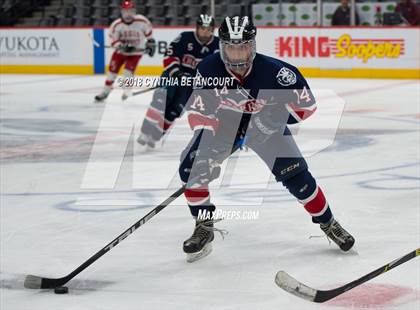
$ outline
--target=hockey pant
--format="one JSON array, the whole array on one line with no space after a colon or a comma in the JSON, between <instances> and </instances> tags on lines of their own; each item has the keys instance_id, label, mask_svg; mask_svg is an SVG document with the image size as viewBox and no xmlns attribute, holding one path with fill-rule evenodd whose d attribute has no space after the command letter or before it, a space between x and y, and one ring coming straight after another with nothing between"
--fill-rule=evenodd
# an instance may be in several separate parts
<instances>
[{"instance_id":1,"label":"hockey pant","mask_svg":"<svg viewBox=\"0 0 420 310\"><path fill-rule=\"evenodd\" d=\"M173 86L157 88L154 93L152 101L146 113L141 129L141 133L150 136L153 140L157 141L161 139L163 135L167 132L172 125L174 121L182 115L187 99L187 91L185 87Z\"/></svg>"},{"instance_id":2,"label":"hockey pant","mask_svg":"<svg viewBox=\"0 0 420 310\"><path fill-rule=\"evenodd\" d=\"M252 139L246 144L250 148L261 158L271 171L277 182L281 182L306 210L312 218L313 222L318 223L326 223L332 218L332 214L325 197L322 191L309 171L306 161L302 156L292 136L280 133L276 133L263 143L253 143ZM188 203L192 216L197 217L200 212L213 212L216 208L210 201L210 194L207 185L199 188L187 189L184 194ZM199 149L202 135L200 131L196 131L193 138L182 154L179 169L180 179L186 184L189 180L189 176L194 163L195 156ZM236 136L233 143L227 143L223 137L219 139L217 132L213 144L218 146L221 157L217 158L217 162L221 162L227 158L239 148L237 141L241 138Z\"/></svg>"},{"instance_id":3,"label":"hockey pant","mask_svg":"<svg viewBox=\"0 0 420 310\"><path fill-rule=\"evenodd\" d=\"M109 72L105 84L106 86L111 87L115 80L121 67L125 64L124 73L123 72L124 77L132 77L136 69L138 63L143 55L122 55L119 51L115 51L112 55L109 67Z\"/></svg>"}]
</instances>

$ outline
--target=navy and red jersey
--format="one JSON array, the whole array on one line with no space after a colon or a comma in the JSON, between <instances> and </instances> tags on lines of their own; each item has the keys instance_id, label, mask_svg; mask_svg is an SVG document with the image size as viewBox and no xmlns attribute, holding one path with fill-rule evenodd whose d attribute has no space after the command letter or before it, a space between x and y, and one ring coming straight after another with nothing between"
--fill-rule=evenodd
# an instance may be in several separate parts
<instances>
[{"instance_id":1,"label":"navy and red jersey","mask_svg":"<svg viewBox=\"0 0 420 310\"><path fill-rule=\"evenodd\" d=\"M233 78L233 85L215 88L203 85L194 88L187 104L188 120L191 128L195 130L208 129L216 133L219 127L225 128L231 124L238 123L243 115L254 115L264 110L265 113L259 114L270 118L270 124L275 119L280 125L293 124L304 120L316 111L316 102L307 82L297 68L283 61L257 53L251 66L242 79L238 77L223 64L219 52L201 61L197 68L196 76L204 81L207 77L218 78Z\"/></svg>"},{"instance_id":2,"label":"navy and red jersey","mask_svg":"<svg viewBox=\"0 0 420 310\"><path fill-rule=\"evenodd\" d=\"M180 70L186 74L192 76L195 74L195 70L198 64L206 57L215 53L219 48L219 38L214 36L210 41L203 45L197 38L195 31L186 31L188 32L183 32L173 41L172 41L165 54L164 63L165 73L171 77L173 72Z\"/></svg>"}]
</instances>

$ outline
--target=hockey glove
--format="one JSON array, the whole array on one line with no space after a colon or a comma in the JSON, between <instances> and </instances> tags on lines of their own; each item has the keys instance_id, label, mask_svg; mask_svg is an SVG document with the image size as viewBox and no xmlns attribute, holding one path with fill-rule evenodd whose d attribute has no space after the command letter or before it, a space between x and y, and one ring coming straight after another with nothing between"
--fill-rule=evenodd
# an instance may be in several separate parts
<instances>
[{"instance_id":1,"label":"hockey glove","mask_svg":"<svg viewBox=\"0 0 420 310\"><path fill-rule=\"evenodd\" d=\"M200 132L196 131L194 135L200 139L200 143L199 147L195 151L190 154L191 159L193 163L191 168L189 180L199 185L204 185L209 183L213 180L219 177L220 173L220 164L226 156L223 152L225 150L214 145L213 133L209 130L204 129Z\"/></svg>"},{"instance_id":2,"label":"hockey glove","mask_svg":"<svg viewBox=\"0 0 420 310\"><path fill-rule=\"evenodd\" d=\"M213 163L211 159L197 158L194 162L190 175L189 179L194 181L194 184L204 185L209 183L213 180L219 177L221 170L220 166Z\"/></svg>"},{"instance_id":3,"label":"hockey glove","mask_svg":"<svg viewBox=\"0 0 420 310\"><path fill-rule=\"evenodd\" d=\"M151 38L152 39L148 39L146 44L146 48L145 52L151 57L153 57L156 51L156 43L155 39Z\"/></svg>"},{"instance_id":4,"label":"hockey glove","mask_svg":"<svg viewBox=\"0 0 420 310\"><path fill-rule=\"evenodd\" d=\"M180 79L184 76L184 72L180 69L175 69L177 70L173 70L170 75L171 77L176 79Z\"/></svg>"},{"instance_id":5,"label":"hockey glove","mask_svg":"<svg viewBox=\"0 0 420 310\"><path fill-rule=\"evenodd\" d=\"M250 126L253 130L253 137L257 143L264 143L274 134L281 131L284 131L284 127L287 121L287 114L283 113L283 117L281 111L273 111L273 107L268 107L266 106L258 113L252 116L250 122ZM283 121L282 118L286 118Z\"/></svg>"}]
</instances>

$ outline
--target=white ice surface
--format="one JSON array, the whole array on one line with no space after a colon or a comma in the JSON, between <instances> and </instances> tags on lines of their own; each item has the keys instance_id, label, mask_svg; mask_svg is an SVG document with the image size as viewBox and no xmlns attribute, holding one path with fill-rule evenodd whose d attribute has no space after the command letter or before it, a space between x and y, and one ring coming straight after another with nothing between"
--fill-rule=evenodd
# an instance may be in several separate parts
<instances>
[{"instance_id":1,"label":"white ice surface","mask_svg":"<svg viewBox=\"0 0 420 310\"><path fill-rule=\"evenodd\" d=\"M213 195L215 204L221 209L260 211L258 220L224 220L217 226L230 231L224 241L217 235L211 256L192 264L186 263L181 243L192 233L193 224L183 198L168 207L70 282L68 295L56 295L50 291L23 289L23 279L27 273L54 278L66 275L149 211L178 187L176 172L180 153L192 135L184 117L178 121L163 146L150 153L129 144L116 187L112 190L80 189L85 170L105 105L92 104L92 98L101 88L103 76L49 76L1 75L0 80L1 196L0 309L343 309L347 308L420 309L420 258L414 259L348 293L334 303L313 304L284 292L274 284L274 275L283 269L306 284L316 288L331 288L355 279L420 246L420 84L414 80L310 79L311 88L330 88L343 97L346 103L334 144L322 152L308 159L310 170L322 187L336 217L356 238L355 251L344 254L324 238L308 238L322 233L306 213L282 187L269 178L267 170L253 152L241 152L230 186L221 186ZM153 93L148 93L128 100L124 105L138 112L139 123ZM113 135L108 144L101 145L103 152L111 156L126 145ZM108 103L119 104L121 91L117 90L109 97Z\"/></svg>"}]
</instances>

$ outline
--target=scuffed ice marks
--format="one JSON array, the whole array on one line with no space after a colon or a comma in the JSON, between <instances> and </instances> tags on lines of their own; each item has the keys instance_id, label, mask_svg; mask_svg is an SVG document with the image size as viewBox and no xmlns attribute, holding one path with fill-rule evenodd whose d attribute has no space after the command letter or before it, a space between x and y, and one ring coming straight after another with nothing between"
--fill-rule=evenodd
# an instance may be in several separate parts
<instances>
[{"instance_id":1,"label":"scuffed ice marks","mask_svg":"<svg viewBox=\"0 0 420 310\"><path fill-rule=\"evenodd\" d=\"M94 128L88 127L82 122L67 120L29 119L16 119L8 118L0 121L1 130L0 133L1 148L0 153L0 159L3 163L14 162L80 162L89 160L89 158L97 132ZM414 130L394 129L339 129L332 145L322 152L343 152L351 149L364 148L376 144L378 137L384 135L396 135L414 132ZM114 157L114 151L118 148L126 148L127 146L124 141L110 138L109 145L107 149L107 157L111 161ZM131 138L125 154L125 158L129 158L135 155L131 146L133 142ZM322 132L314 132L314 138L318 134L322 136ZM165 157L176 158L171 153ZM166 154L155 154L161 157Z\"/></svg>"},{"instance_id":2,"label":"scuffed ice marks","mask_svg":"<svg viewBox=\"0 0 420 310\"><path fill-rule=\"evenodd\" d=\"M416 130L395 129L339 129L335 137L333 144L323 151L326 152L343 152L351 149L368 147L376 144L378 136L387 135L396 135L414 132Z\"/></svg>"},{"instance_id":3,"label":"scuffed ice marks","mask_svg":"<svg viewBox=\"0 0 420 310\"><path fill-rule=\"evenodd\" d=\"M83 122L67 120L47 119L31 119L8 118L0 120L0 140L1 144L0 157L2 163L31 162L43 162L47 161L58 162L66 161L67 162L76 162L88 160L96 132L94 128L85 126Z\"/></svg>"},{"instance_id":4,"label":"scuffed ice marks","mask_svg":"<svg viewBox=\"0 0 420 310\"><path fill-rule=\"evenodd\" d=\"M39 132L43 133L44 132L48 133L61 132L67 133L90 134L94 134L97 132L90 128L86 128L82 122L70 120L48 119L44 119L24 118L20 119L16 118L7 118L0 121L1 126L5 129L14 129L12 130L31 132L35 134L35 135Z\"/></svg>"}]
</instances>

